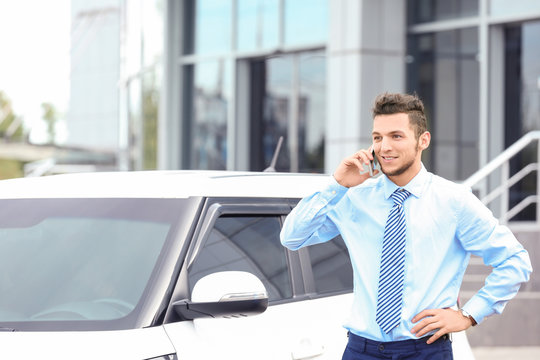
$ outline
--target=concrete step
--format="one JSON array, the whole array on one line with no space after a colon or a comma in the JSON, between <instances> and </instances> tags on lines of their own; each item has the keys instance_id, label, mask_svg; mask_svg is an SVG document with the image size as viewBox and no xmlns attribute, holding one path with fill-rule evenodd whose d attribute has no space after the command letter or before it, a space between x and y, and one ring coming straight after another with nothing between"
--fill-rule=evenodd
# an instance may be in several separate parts
<instances>
[{"instance_id":1,"label":"concrete step","mask_svg":"<svg viewBox=\"0 0 540 360\"><path fill-rule=\"evenodd\" d=\"M473 347L472 350L476 360L536 360L540 359L540 347L501 347L498 346L494 347Z\"/></svg>"},{"instance_id":2,"label":"concrete step","mask_svg":"<svg viewBox=\"0 0 540 360\"><path fill-rule=\"evenodd\" d=\"M493 315L477 326L469 329L467 333L470 344L473 348L500 347L540 347L540 308L540 275L533 270L540 272L540 229L532 229L521 230L516 224L515 227L510 226L515 235L529 253L533 269L529 282L523 284L517 296L508 303L501 315ZM467 269L460 293L460 300L462 305L469 299L483 286L485 278L491 271L490 267L483 264L482 259L473 256Z\"/></svg>"}]
</instances>

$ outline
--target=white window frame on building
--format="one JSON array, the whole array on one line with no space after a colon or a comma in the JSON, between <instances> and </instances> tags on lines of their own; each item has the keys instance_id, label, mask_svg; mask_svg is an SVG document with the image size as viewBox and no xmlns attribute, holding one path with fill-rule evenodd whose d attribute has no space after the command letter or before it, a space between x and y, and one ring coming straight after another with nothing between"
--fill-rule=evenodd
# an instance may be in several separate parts
<instances>
[{"instance_id":1,"label":"white window frame on building","mask_svg":"<svg viewBox=\"0 0 540 360\"><path fill-rule=\"evenodd\" d=\"M251 150L247 140L251 134L246 125L250 123L248 101L250 70L248 59L266 58L274 55L293 54L317 50L325 52L326 66L324 141L324 172L331 173L344 156L371 144L371 109L374 97L384 91L405 91L405 0L326 1L327 11L326 40L315 43L303 43L299 45L287 45L285 31L281 30L277 48L242 53L236 52L221 54L222 58L234 64L228 90L236 98L228 107L227 133L227 170L245 170L253 167L245 156ZM159 157L160 168L188 168L190 157L183 144L189 141L189 129L185 129L184 115L186 102L182 66L195 63L209 58L201 55L181 56L188 34L184 30L194 18L183 19L180 15L190 10L185 3L169 0L166 7L165 63L164 76L166 83L162 115L160 126ZM276 0L279 4L280 30L288 16L282 12L288 1L303 2L296 0ZM300 139L289 139L284 142L294 150L294 142ZM310 15L305 11L295 16L297 20ZM234 0L232 8L233 15L239 0ZM295 33L309 33L317 30L300 30ZM230 27L233 34L238 31L234 25ZM299 171L304 167L299 163ZM308 6L314 6L311 0Z\"/></svg>"},{"instance_id":2,"label":"white window frame on building","mask_svg":"<svg viewBox=\"0 0 540 360\"><path fill-rule=\"evenodd\" d=\"M297 74L290 78L288 94L281 102L286 102L288 110L282 122L286 125L285 143L280 158L285 159L279 171L324 171L324 141L319 141L318 155L311 158L320 158L318 165L303 167L302 130L303 124L301 62L307 54L315 54L324 59L326 52L327 25L322 23L307 24L305 29L292 29L285 24L292 22L288 18L296 9L289 7L289 0L266 0L254 1L238 0L222 1L230 15L223 15L223 8L219 9L221 18L216 18L215 23L221 24L226 35L213 31L221 42L206 46L197 36L207 40L211 22L199 18L194 5L211 7L216 4L203 0L192 0L183 2L167 1L166 47L165 68L167 83L165 99L165 117L160 128L160 168L224 169L235 170L263 170L269 155L277 145L278 137L271 138L263 147L260 128L265 126L265 119L253 117L258 113L264 117L264 108L269 106L268 91L264 83L269 67L267 63L281 57L291 62L290 74ZM323 137L325 130L325 105L326 89L322 88L314 106L319 105L318 120L317 130ZM243 6L247 12L254 10L259 20L255 22L238 17ZM319 0L323 8L319 10L327 21L326 0ZM253 77L261 75L260 68L261 62L264 68L261 81L255 82ZM325 86L326 75L319 77L320 86ZM261 7L271 4L270 12L261 11ZM268 30L268 22L273 22L273 31ZM246 37L251 25L252 34ZM255 9L250 9L251 4L256 4ZM227 47L221 48L222 43L227 43ZM267 22L261 25L261 18ZM318 31L315 25L323 29Z\"/></svg>"}]
</instances>

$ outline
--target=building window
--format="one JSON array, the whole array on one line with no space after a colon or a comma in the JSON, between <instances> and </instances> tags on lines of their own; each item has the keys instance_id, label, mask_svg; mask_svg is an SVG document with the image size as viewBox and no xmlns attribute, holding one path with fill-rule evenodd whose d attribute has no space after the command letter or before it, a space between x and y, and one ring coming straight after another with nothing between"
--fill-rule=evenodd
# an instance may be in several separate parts
<instances>
[{"instance_id":1,"label":"building window","mask_svg":"<svg viewBox=\"0 0 540 360\"><path fill-rule=\"evenodd\" d=\"M237 4L238 8L238 15L237 51L250 51L275 48L279 45L279 0L238 0Z\"/></svg>"},{"instance_id":2,"label":"building window","mask_svg":"<svg viewBox=\"0 0 540 360\"><path fill-rule=\"evenodd\" d=\"M123 45L122 49L123 83L122 92L125 102L121 117L122 125L122 144L126 151L122 153L121 168L132 170L152 170L157 168L157 159L158 137L157 133L163 69L162 65L163 43L157 39L163 39L163 0L142 1L138 0L130 0L125 2L125 15L123 19Z\"/></svg>"},{"instance_id":3,"label":"building window","mask_svg":"<svg viewBox=\"0 0 540 360\"><path fill-rule=\"evenodd\" d=\"M408 0L408 20L409 24L416 24L441 20L456 19L466 17L478 16L479 12L479 0Z\"/></svg>"},{"instance_id":4,"label":"building window","mask_svg":"<svg viewBox=\"0 0 540 360\"><path fill-rule=\"evenodd\" d=\"M280 135L285 137L285 145L280 156L278 168L287 171L322 172L324 167L325 68L326 64L324 52L313 50L324 48L327 35L327 0L313 0L308 7L300 0L191 0L182 3L183 32L180 61L182 65L182 156L180 167L195 169L225 169L232 166L261 170L269 165ZM249 120L238 120L239 99L235 98L236 92L250 98L249 104L240 109L246 114L250 112ZM239 125L246 131L238 131Z\"/></svg>"},{"instance_id":5,"label":"building window","mask_svg":"<svg viewBox=\"0 0 540 360\"><path fill-rule=\"evenodd\" d=\"M540 62L540 20L516 25L510 25L505 28L505 86L504 90L505 106L505 147L509 147L529 131L540 130ZM510 193L510 209L528 197L536 194L537 175L533 172L512 187ZM531 145L511 160L510 165L511 176L529 164L537 161L537 151L536 146ZM512 220L536 220L536 205L532 203Z\"/></svg>"},{"instance_id":6,"label":"building window","mask_svg":"<svg viewBox=\"0 0 540 360\"><path fill-rule=\"evenodd\" d=\"M526 15L536 11L540 11L540 1L522 0L514 0L510 1L506 0L490 0L489 5L489 10L491 15L496 16L522 15Z\"/></svg>"},{"instance_id":7,"label":"building window","mask_svg":"<svg viewBox=\"0 0 540 360\"><path fill-rule=\"evenodd\" d=\"M286 46L290 46L324 42L327 37L328 28L327 23L328 11L327 6L328 0L310 0L308 7L303 0L286 0L284 11L284 41Z\"/></svg>"},{"instance_id":8,"label":"building window","mask_svg":"<svg viewBox=\"0 0 540 360\"><path fill-rule=\"evenodd\" d=\"M322 50L302 53L278 56L252 62L251 97L251 123L252 129L250 159L252 170L262 170L270 164L280 136L285 139L278 158L276 170L296 172L324 172L324 133L326 109L326 59Z\"/></svg>"},{"instance_id":9,"label":"building window","mask_svg":"<svg viewBox=\"0 0 540 360\"><path fill-rule=\"evenodd\" d=\"M227 143L227 129L228 109L230 98L228 92L231 69L230 62L220 59L201 62L194 65L189 65L184 68L186 107L186 118L189 122L184 129L185 133L184 139L189 146L187 150L187 157L188 167L192 169L206 169L221 170L226 169Z\"/></svg>"},{"instance_id":10,"label":"building window","mask_svg":"<svg viewBox=\"0 0 540 360\"><path fill-rule=\"evenodd\" d=\"M447 178L461 181L478 169L478 145L479 131L478 127L479 111L479 66L476 58L478 50L477 35L477 28L454 30L410 36L408 46L407 86L409 92L416 92L424 101L433 140L423 160L429 169Z\"/></svg>"}]
</instances>

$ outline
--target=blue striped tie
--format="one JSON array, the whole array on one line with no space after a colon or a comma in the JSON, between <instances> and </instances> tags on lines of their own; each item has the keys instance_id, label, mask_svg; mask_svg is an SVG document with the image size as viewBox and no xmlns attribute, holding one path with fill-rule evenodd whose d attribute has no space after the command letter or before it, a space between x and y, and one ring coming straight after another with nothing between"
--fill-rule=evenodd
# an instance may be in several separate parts
<instances>
[{"instance_id":1,"label":"blue striped tie","mask_svg":"<svg viewBox=\"0 0 540 360\"><path fill-rule=\"evenodd\" d=\"M397 189L391 196L394 202L386 223L384 234L379 278L376 321L384 332L388 333L400 324L404 273L406 234L406 227L404 211L402 204L408 197L410 193L403 189Z\"/></svg>"}]
</instances>

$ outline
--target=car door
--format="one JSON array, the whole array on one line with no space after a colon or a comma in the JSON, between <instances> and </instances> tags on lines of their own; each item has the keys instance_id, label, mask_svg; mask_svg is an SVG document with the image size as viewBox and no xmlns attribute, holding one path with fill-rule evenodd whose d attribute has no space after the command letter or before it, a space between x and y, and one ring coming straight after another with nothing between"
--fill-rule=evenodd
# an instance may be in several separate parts
<instances>
[{"instance_id":1,"label":"car door","mask_svg":"<svg viewBox=\"0 0 540 360\"><path fill-rule=\"evenodd\" d=\"M301 344L314 344L325 349L316 359L340 359L347 343L347 331L343 326L349 315L352 302L353 278L352 268L347 248L341 236L337 237L327 242L314 245L303 248L298 251L302 266L306 296L310 299L303 302L302 311L310 322L310 332L305 338L301 339ZM291 358L307 358L309 351L299 346Z\"/></svg>"},{"instance_id":2,"label":"car door","mask_svg":"<svg viewBox=\"0 0 540 360\"><path fill-rule=\"evenodd\" d=\"M233 270L250 272L259 278L266 287L269 298L269 307L263 314L242 318L215 318L168 323L165 327L177 350L179 358L264 359L302 359L306 358L336 359L335 354L329 355L327 340L335 341L320 329L327 324L336 323L333 330L341 337L346 338L341 322L332 312L333 300L329 297L314 300L310 298L313 294L307 294L302 269L301 253L289 251L281 245L279 237L283 218L291 209L286 200L229 200L221 199L208 202L198 230L192 242L179 282L177 292L188 296L197 280L210 273ZM340 357L344 347L339 344Z\"/></svg>"}]
</instances>

